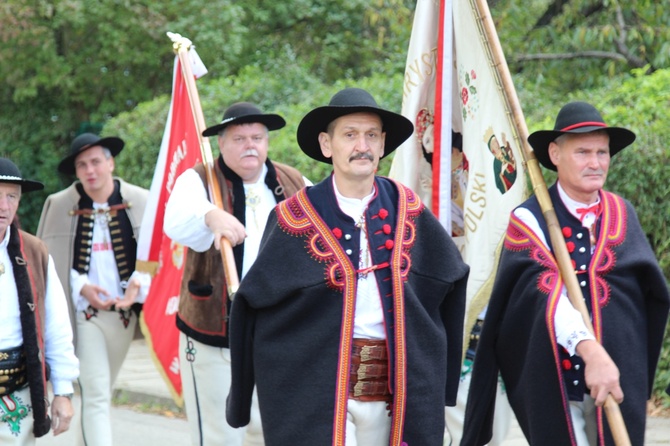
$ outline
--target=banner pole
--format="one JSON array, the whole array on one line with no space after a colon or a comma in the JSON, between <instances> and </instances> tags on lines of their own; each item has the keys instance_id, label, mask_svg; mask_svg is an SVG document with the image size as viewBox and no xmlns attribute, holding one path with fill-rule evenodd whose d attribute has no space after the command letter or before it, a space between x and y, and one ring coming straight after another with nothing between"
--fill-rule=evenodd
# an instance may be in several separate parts
<instances>
[{"instance_id":1,"label":"banner pole","mask_svg":"<svg viewBox=\"0 0 670 446\"><path fill-rule=\"evenodd\" d=\"M214 171L214 162L209 138L201 135L206 127L205 121L190 61L188 57L188 51L192 44L190 40L174 33L167 33L169 38L173 41L173 48L179 59L184 79L187 89L199 139L203 162L205 169L208 189L214 205L223 210L223 202L219 182ZM228 297L232 300L239 286L239 278L237 272L231 242L223 236L220 241L220 250L228 293Z\"/></svg>"},{"instance_id":2,"label":"banner pole","mask_svg":"<svg viewBox=\"0 0 670 446\"><path fill-rule=\"evenodd\" d=\"M566 287L568 296L574 308L579 311L588 330L594 335L594 331L582 293L572 266L566 244L537 159L527 140L528 132L525 121L505 58L492 20L487 2L483 0L475 0L479 19L486 33L491 55L501 79L505 97L511 111L523 145L522 151L532 185L547 224L555 258L558 264L559 272ZM610 393L606 399L604 408L614 441L617 446L627 446L631 445L625 424L619 406Z\"/></svg>"}]
</instances>

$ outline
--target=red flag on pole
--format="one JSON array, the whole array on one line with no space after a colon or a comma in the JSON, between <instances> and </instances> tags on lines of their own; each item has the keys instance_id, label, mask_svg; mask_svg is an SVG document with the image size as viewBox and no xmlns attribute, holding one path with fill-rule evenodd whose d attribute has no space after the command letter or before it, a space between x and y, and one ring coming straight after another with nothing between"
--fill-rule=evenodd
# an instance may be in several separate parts
<instances>
[{"instance_id":1,"label":"red flag on pole","mask_svg":"<svg viewBox=\"0 0 670 446\"><path fill-rule=\"evenodd\" d=\"M186 254L186 249L181 245L170 240L163 232L165 206L178 176L184 171L201 161L200 140L179 59L175 56L172 96L168 117L138 241L137 269L154 275L142 312L141 327L157 368L165 380L176 403L181 406L183 401L178 351L179 333L175 321ZM207 71L192 47L189 55L195 77L203 76Z\"/></svg>"}]
</instances>

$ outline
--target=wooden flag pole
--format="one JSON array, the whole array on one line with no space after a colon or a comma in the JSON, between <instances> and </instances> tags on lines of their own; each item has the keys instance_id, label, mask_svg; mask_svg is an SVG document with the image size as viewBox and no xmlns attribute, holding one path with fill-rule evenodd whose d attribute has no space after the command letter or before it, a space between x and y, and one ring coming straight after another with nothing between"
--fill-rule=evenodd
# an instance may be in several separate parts
<instances>
[{"instance_id":1,"label":"wooden flag pole","mask_svg":"<svg viewBox=\"0 0 670 446\"><path fill-rule=\"evenodd\" d=\"M206 126L205 121L190 61L188 57L188 51L192 44L190 40L174 33L167 33L173 44L173 48L179 59L184 79L187 89L199 139L202 157L205 170L208 189L214 205L223 210L223 202L219 182L214 170L214 162L208 137L201 136ZM227 286L228 297L232 300L239 286L239 278L237 272L231 242L223 236L220 241L220 251L223 264L224 275Z\"/></svg>"},{"instance_id":2,"label":"wooden flag pole","mask_svg":"<svg viewBox=\"0 0 670 446\"><path fill-rule=\"evenodd\" d=\"M490 52L489 57L496 67L495 71L499 74L501 86L519 132L519 138L524 146L522 151L534 192L538 200L548 227L554 255L558 264L559 271L567 290L568 296L572 304L580 313L588 330L594 335L594 330L584 300L582 292L577 280L560 226L555 212L537 159L527 140L528 134L524 116L519 103L508 67L493 24L487 2L483 0L475 0L480 23L484 30L487 37ZM614 441L617 446L630 446L631 444L619 406L610 393L607 398L604 407Z\"/></svg>"}]
</instances>

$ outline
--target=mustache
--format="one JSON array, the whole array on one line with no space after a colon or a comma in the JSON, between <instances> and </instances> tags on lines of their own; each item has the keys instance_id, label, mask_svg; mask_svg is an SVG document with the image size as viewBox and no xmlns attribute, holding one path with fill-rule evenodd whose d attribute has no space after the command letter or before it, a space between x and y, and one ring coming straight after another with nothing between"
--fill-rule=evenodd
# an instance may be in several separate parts
<instances>
[{"instance_id":1,"label":"mustache","mask_svg":"<svg viewBox=\"0 0 670 446\"><path fill-rule=\"evenodd\" d=\"M240 159L241 158L249 156L254 156L258 157L259 155L257 150L255 149L247 149L240 155Z\"/></svg>"},{"instance_id":2,"label":"mustache","mask_svg":"<svg viewBox=\"0 0 670 446\"><path fill-rule=\"evenodd\" d=\"M366 159L370 161L374 161L374 158L371 152L361 152L356 154L355 154L349 158L350 162L355 160Z\"/></svg>"}]
</instances>

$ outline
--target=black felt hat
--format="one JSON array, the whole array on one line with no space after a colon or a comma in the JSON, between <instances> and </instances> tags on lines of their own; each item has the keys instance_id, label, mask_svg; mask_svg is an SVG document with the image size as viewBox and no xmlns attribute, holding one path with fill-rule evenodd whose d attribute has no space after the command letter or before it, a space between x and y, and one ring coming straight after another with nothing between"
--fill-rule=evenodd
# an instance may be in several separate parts
<instances>
[{"instance_id":1,"label":"black felt hat","mask_svg":"<svg viewBox=\"0 0 670 446\"><path fill-rule=\"evenodd\" d=\"M263 114L259 108L252 104L247 102L240 102L232 105L225 111L221 122L204 130L202 136L212 136L216 135L227 126L248 123L260 123L266 126L269 131L277 130L283 128L286 123L282 117L276 114Z\"/></svg>"},{"instance_id":2,"label":"black felt hat","mask_svg":"<svg viewBox=\"0 0 670 446\"><path fill-rule=\"evenodd\" d=\"M528 141L533 148L538 161L545 167L555 171L556 167L551 161L548 151L549 144L563 134L570 133L576 134L587 133L599 130L605 130L609 135L610 156L614 155L635 141L636 135L628 129L617 127L608 127L604 121L601 115L595 107L585 102L576 101L569 103L562 107L557 116L553 130L540 130L529 135Z\"/></svg>"},{"instance_id":3,"label":"black felt hat","mask_svg":"<svg viewBox=\"0 0 670 446\"><path fill-rule=\"evenodd\" d=\"M18 167L10 160L6 158L0 158L0 183L11 183L21 185L21 192L29 192L44 189L44 184L40 182L26 179L23 177Z\"/></svg>"},{"instance_id":4,"label":"black felt hat","mask_svg":"<svg viewBox=\"0 0 670 446\"><path fill-rule=\"evenodd\" d=\"M322 154L318 139L320 132L326 132L329 124L339 117L355 113L366 112L377 114L381 118L384 132L386 132L383 157L389 154L413 134L414 128L412 122L402 115L380 108L373 97L367 91L357 88L347 88L337 93L332 97L328 106L319 107L311 111L303 118L298 127L297 134L297 141L303 152L317 161L332 164L332 160Z\"/></svg>"},{"instance_id":5,"label":"black felt hat","mask_svg":"<svg viewBox=\"0 0 670 446\"><path fill-rule=\"evenodd\" d=\"M103 138L92 133L82 133L75 138L71 143L70 152L58 165L58 170L63 173L73 175L76 171L74 163L77 156L84 151L93 147L100 146L108 149L114 158L123 148L125 144L121 138L115 137L107 137Z\"/></svg>"}]
</instances>

